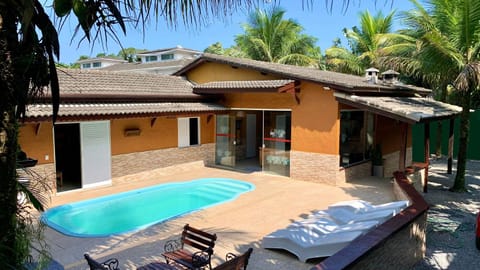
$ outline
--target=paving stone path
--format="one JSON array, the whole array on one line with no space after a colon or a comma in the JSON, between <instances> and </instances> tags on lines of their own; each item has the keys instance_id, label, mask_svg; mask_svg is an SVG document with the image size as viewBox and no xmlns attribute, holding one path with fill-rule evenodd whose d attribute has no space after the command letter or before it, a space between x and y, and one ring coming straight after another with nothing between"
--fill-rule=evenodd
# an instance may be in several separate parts
<instances>
[{"instance_id":1,"label":"paving stone path","mask_svg":"<svg viewBox=\"0 0 480 270\"><path fill-rule=\"evenodd\" d=\"M436 269L479 269L480 265L480 251L476 249L475 242L475 221L476 215L480 209L480 161L468 161L466 175L466 184L468 189L468 193L458 193L450 192L449 189L453 184L455 176L456 163L454 163L452 175L447 174L447 165L446 159L442 159L432 160L429 173L429 178L428 193L424 194L425 198L430 205L427 221L427 246L426 257L423 261L416 265L415 270Z\"/></svg>"}]
</instances>

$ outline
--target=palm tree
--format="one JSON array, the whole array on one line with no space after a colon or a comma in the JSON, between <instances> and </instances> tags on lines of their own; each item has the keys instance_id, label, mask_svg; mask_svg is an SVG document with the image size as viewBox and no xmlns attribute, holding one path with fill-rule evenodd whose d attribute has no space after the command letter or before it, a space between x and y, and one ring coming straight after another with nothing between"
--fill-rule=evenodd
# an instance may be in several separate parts
<instances>
[{"instance_id":1,"label":"palm tree","mask_svg":"<svg viewBox=\"0 0 480 270\"><path fill-rule=\"evenodd\" d=\"M291 19L285 20L284 17L285 11L277 6L267 12L257 9L251 14L247 24L243 24L244 33L236 36L235 41L239 49L249 58L256 60L306 66L317 66L320 54L320 50L315 44L316 38L307 35L302 33L303 29L297 22Z\"/></svg>"},{"instance_id":2,"label":"palm tree","mask_svg":"<svg viewBox=\"0 0 480 270\"><path fill-rule=\"evenodd\" d=\"M379 67L378 60L382 53L383 48L390 45L391 37L387 34L391 33L392 29L394 15L393 11L385 17L380 11L373 17L369 11L365 11L360 14L360 28L355 26L351 29L345 29L343 30L349 44L349 48L342 47L337 44L326 50L327 65L331 69L339 72L360 75L364 73L365 69L372 67Z\"/></svg>"},{"instance_id":3,"label":"palm tree","mask_svg":"<svg viewBox=\"0 0 480 270\"><path fill-rule=\"evenodd\" d=\"M405 39L389 52L390 56L386 58L385 62L399 70L443 88L449 85L459 92L459 104L463 108L460 118L459 150L457 160L457 173L451 191L465 191L465 176L469 123L469 116L471 96L474 91L478 91L480 56L480 2L473 0L454 0L450 1L436 0L427 1L428 10L415 0L411 0L415 6L414 10L404 13L403 18L408 30L403 31Z\"/></svg>"}]
</instances>

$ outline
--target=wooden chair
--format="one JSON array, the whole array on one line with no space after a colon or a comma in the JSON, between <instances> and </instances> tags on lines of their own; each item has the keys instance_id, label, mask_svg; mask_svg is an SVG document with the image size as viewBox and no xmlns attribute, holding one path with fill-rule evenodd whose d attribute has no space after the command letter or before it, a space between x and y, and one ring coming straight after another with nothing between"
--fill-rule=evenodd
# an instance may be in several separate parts
<instances>
[{"instance_id":1,"label":"wooden chair","mask_svg":"<svg viewBox=\"0 0 480 270\"><path fill-rule=\"evenodd\" d=\"M118 260L115 258L108 259L107 261L103 262L99 262L90 257L89 254L85 253L84 256L90 268L90 270L119 270L118 266L119 264Z\"/></svg>"},{"instance_id":2,"label":"wooden chair","mask_svg":"<svg viewBox=\"0 0 480 270\"><path fill-rule=\"evenodd\" d=\"M204 269L207 267L211 270L211 257L213 253L213 249L217 238L216 234L211 234L192 227L186 224L183 231L180 239L167 241L164 248L165 252L161 255L165 257L167 264L174 262L183 266L189 269Z\"/></svg>"},{"instance_id":3,"label":"wooden chair","mask_svg":"<svg viewBox=\"0 0 480 270\"><path fill-rule=\"evenodd\" d=\"M250 257L253 250L253 248L249 248L246 252L238 256L232 253L228 253L226 256L226 261L223 263L215 267L213 270L245 270L247 269L248 261Z\"/></svg>"}]
</instances>

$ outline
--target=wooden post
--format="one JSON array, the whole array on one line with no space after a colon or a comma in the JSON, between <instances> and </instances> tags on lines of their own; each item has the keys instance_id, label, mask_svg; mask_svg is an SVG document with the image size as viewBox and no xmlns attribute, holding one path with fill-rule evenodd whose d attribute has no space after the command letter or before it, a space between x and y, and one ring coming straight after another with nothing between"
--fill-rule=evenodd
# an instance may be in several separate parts
<instances>
[{"instance_id":1,"label":"wooden post","mask_svg":"<svg viewBox=\"0 0 480 270\"><path fill-rule=\"evenodd\" d=\"M406 123L401 123L401 140L400 144L399 163L399 171L405 171L406 155L407 144L408 132L408 124Z\"/></svg>"},{"instance_id":2,"label":"wooden post","mask_svg":"<svg viewBox=\"0 0 480 270\"><path fill-rule=\"evenodd\" d=\"M423 188L423 192L426 193L427 193L428 189L428 169L429 165L430 145L430 125L427 121L424 126L424 142L425 146L424 155L424 161L426 165L425 167L424 178L425 179Z\"/></svg>"},{"instance_id":3,"label":"wooden post","mask_svg":"<svg viewBox=\"0 0 480 270\"><path fill-rule=\"evenodd\" d=\"M452 174L452 168L453 156L454 138L454 126L455 120L454 118L450 119L449 128L448 150L447 170L448 175L449 174Z\"/></svg>"}]
</instances>

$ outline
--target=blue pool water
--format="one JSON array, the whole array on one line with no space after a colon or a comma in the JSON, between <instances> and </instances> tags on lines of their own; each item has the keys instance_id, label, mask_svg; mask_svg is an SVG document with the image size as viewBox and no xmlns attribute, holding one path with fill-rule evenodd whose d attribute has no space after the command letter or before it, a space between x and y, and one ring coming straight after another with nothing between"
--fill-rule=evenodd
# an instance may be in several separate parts
<instances>
[{"instance_id":1,"label":"blue pool water","mask_svg":"<svg viewBox=\"0 0 480 270\"><path fill-rule=\"evenodd\" d=\"M224 178L205 178L186 182L164 184L78 202L51 208L42 215L42 221L54 229L67 235L79 237L103 237L142 229L174 217L222 203L233 200L241 194L253 190L255 185L247 182Z\"/></svg>"}]
</instances>

